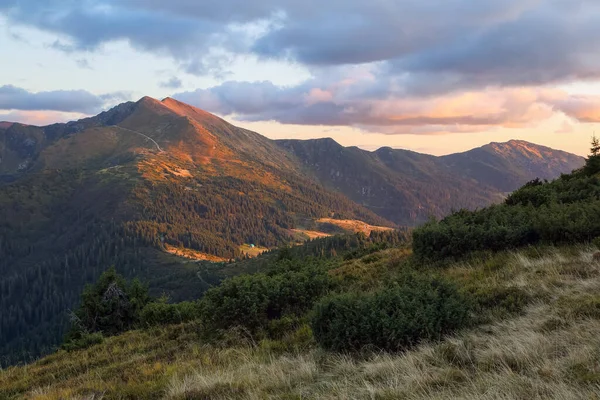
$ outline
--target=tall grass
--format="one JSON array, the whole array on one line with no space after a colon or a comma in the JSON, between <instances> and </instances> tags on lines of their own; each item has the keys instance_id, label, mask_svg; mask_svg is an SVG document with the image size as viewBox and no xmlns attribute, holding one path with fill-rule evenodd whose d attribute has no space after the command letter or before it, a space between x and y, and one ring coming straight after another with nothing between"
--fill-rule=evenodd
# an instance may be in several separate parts
<instances>
[{"instance_id":1,"label":"tall grass","mask_svg":"<svg viewBox=\"0 0 600 400\"><path fill-rule=\"evenodd\" d=\"M405 353L374 352L352 355L324 352L311 343L305 328L303 332L277 342L239 343L234 335L226 345L202 344L197 333L200 328L196 323L129 332L88 349L69 353L62 351L31 364L0 371L0 398L61 399L341 399L600 399L600 314L595 311L600 301L600 265L592 260L593 248L531 249L475 259L448 266L440 273L468 288L477 286L494 291L500 288L516 288L530 295L530 301L517 312L490 314L488 323L446 338L440 342L424 343ZM387 250L378 264L371 261L361 266L354 262L334 273L347 275L368 267L391 271L401 266L390 261L393 251Z\"/></svg>"}]
</instances>

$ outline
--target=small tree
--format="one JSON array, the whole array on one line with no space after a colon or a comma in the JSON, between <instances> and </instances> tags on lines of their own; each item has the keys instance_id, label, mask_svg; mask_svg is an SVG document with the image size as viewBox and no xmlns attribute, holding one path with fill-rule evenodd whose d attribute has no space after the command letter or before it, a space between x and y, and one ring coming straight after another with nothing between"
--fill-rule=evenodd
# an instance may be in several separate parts
<instances>
[{"instance_id":1,"label":"small tree","mask_svg":"<svg viewBox=\"0 0 600 400\"><path fill-rule=\"evenodd\" d=\"M105 335L114 335L129 329L138 323L141 310L150 300L148 288L135 279L129 283L112 267L103 273L95 284L86 286L82 294L80 306L71 316L71 328L66 338L66 342L80 340L86 335L97 333Z\"/></svg>"},{"instance_id":2,"label":"small tree","mask_svg":"<svg viewBox=\"0 0 600 400\"><path fill-rule=\"evenodd\" d=\"M590 153L590 157L594 157L600 155L600 141L594 134L592 138L591 145Z\"/></svg>"},{"instance_id":3,"label":"small tree","mask_svg":"<svg viewBox=\"0 0 600 400\"><path fill-rule=\"evenodd\" d=\"M591 175L595 174L600 172L600 140L594 135L592 138L590 151L590 155L588 156L584 170L586 174Z\"/></svg>"}]
</instances>

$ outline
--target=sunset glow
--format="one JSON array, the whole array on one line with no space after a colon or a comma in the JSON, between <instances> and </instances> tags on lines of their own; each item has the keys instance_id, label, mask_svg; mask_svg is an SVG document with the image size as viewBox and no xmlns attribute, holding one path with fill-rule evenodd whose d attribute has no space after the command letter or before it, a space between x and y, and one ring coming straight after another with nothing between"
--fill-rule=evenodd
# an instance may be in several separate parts
<instances>
[{"instance_id":1,"label":"sunset glow","mask_svg":"<svg viewBox=\"0 0 600 400\"><path fill-rule=\"evenodd\" d=\"M309 2L291 2L225 0L218 6L184 0L168 2L99 0L76 3L53 0L41 4L10 0L0 4L0 45L12 61L0 66L0 120L42 125L93 115L119 103L147 95L158 98L172 96L272 138L314 138L328 136L345 145L354 145L368 149L389 146L436 154L444 154L506 139L522 139L586 155L589 140L600 121L600 59L595 32L599 29L600 5L596 2L559 0L554 2L498 0L477 4L465 0L446 5L409 0L376 3L354 0L315 6Z\"/></svg>"}]
</instances>

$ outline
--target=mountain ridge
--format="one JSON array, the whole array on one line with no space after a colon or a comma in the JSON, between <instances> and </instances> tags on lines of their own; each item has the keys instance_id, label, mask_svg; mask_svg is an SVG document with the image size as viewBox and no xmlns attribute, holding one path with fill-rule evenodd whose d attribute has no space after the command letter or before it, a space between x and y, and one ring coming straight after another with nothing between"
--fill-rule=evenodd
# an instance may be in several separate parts
<instances>
[{"instance_id":1,"label":"mountain ridge","mask_svg":"<svg viewBox=\"0 0 600 400\"><path fill-rule=\"evenodd\" d=\"M503 143L492 143L464 152L441 156L437 156L401 149L395 149L385 146L373 151L364 150L356 147L344 147L330 138L307 140L283 139L275 142L298 157L305 170L325 186L342 193L356 202L401 225L414 225L425 221L431 216L442 217L453 209L482 207L501 200L509 192L535 178L552 179L583 166L585 158L576 155L523 141L515 140Z\"/></svg>"},{"instance_id":2,"label":"mountain ridge","mask_svg":"<svg viewBox=\"0 0 600 400\"><path fill-rule=\"evenodd\" d=\"M370 151L353 146L345 147L331 138L302 140L294 139L271 140L255 132L236 127L218 116L169 97L159 100L146 96L135 102L123 103L95 116L76 121L39 127L17 124L0 129L0 142L2 159L0 163L0 182L13 180L20 173L35 168L33 157L40 157L46 164L38 163L36 168L73 166L74 159L84 164L91 158L111 158L114 163L132 152L139 155L146 152L146 158L157 158L152 153L152 140L159 150L166 149L179 170L187 171L190 164L203 165L206 172L213 173L218 170L232 176L237 173L264 183L278 181L273 177L282 172L316 181L330 190L340 193L384 218L401 225L414 225L424 221L431 216L442 217L453 209L481 207L500 200L508 193L534 178L551 179L584 165L583 157L520 140L495 142L463 152L439 156L386 146ZM78 149L73 156L68 148L57 146L46 152L41 151L75 135L80 135L82 140L70 140L69 145ZM154 160L145 163L146 176L155 175L152 165L165 163ZM136 133L139 137L128 137Z\"/></svg>"},{"instance_id":3,"label":"mountain ridge","mask_svg":"<svg viewBox=\"0 0 600 400\"><path fill-rule=\"evenodd\" d=\"M442 216L452 208L477 207L503 199L502 189L491 187L487 179L496 177L503 186L525 178L518 168L510 168L510 163L528 156L518 151L507 151L510 157L494 155L487 147L448 159L384 147L373 152L340 145L331 138L312 141L273 141L255 132L239 128L214 115L169 98L161 101L147 97L135 102L126 102L90 118L42 127L12 124L0 129L0 272L4 278L0 283L0 354L11 355L9 362L44 353L61 340L68 309L76 304L81 288L113 264L126 276L147 279L154 294L167 293L177 300L198 296L218 279L209 274L199 281L196 264L176 254L198 254L200 259L240 259L251 245L265 249L296 243L316 234L342 232L341 223L390 227L413 225L431 216ZM552 156L546 150L535 148L545 156L531 164L553 175L571 167L569 156L560 157L553 167L544 169L544 157Z\"/></svg>"},{"instance_id":4,"label":"mountain ridge","mask_svg":"<svg viewBox=\"0 0 600 400\"><path fill-rule=\"evenodd\" d=\"M180 116L188 116L184 110L187 109L193 113L204 116L204 122L212 121L229 125L234 126L229 122L205 110L190 105L170 97L166 97L161 100L156 99L149 96L145 96L136 102L130 101L122 103L98 114L98 115L64 123L56 123L48 125L35 125L17 122L5 121L0 121L0 129L6 129L13 125L18 125L26 127L43 128L50 128L59 125L71 126L81 122L92 120L110 121L106 125L117 125L111 117L118 114L124 110L130 110L132 106L140 104L152 104L159 107L162 106L174 113ZM323 143L332 142L348 149L359 149L365 152L374 153L385 150L400 150L417 154L440 158L446 157L458 154L463 154L478 149L492 147L499 147L503 145L512 145L525 146L530 145L568 154L584 159L584 157L562 150L519 139L513 139L503 142L497 142L493 141L486 144L463 151L441 155L436 155L398 147L385 146L385 145L373 150L364 149L359 146L344 146L331 137L322 137L311 139L269 139L275 142L293 140L309 142L314 141ZM249 132L256 133L242 128L238 128Z\"/></svg>"}]
</instances>

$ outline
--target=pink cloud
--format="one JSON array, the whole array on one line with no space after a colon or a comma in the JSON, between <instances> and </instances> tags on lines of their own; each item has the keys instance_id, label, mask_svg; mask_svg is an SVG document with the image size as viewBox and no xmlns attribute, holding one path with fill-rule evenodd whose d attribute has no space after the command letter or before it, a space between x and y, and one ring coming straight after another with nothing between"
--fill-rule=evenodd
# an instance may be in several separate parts
<instances>
[{"instance_id":1,"label":"pink cloud","mask_svg":"<svg viewBox=\"0 0 600 400\"><path fill-rule=\"evenodd\" d=\"M80 119L86 117L86 114L51 111L12 111L10 112L0 113L0 121L8 121L31 125L42 126L49 125L54 123L65 122Z\"/></svg>"},{"instance_id":2,"label":"pink cloud","mask_svg":"<svg viewBox=\"0 0 600 400\"><path fill-rule=\"evenodd\" d=\"M310 105L323 102L329 102L333 100L333 93L329 91L318 88L313 88L305 97L306 105Z\"/></svg>"},{"instance_id":3,"label":"pink cloud","mask_svg":"<svg viewBox=\"0 0 600 400\"><path fill-rule=\"evenodd\" d=\"M595 123L600 122L600 96L582 95L578 95L574 96L570 96L557 100L554 105L556 110L562 112L568 116L575 119L580 122L589 123Z\"/></svg>"},{"instance_id":4,"label":"pink cloud","mask_svg":"<svg viewBox=\"0 0 600 400\"><path fill-rule=\"evenodd\" d=\"M498 127L511 128L527 127L551 117L554 113L553 107L542 100L544 96L543 91L532 89L497 89L474 92L467 92L431 98L393 98L371 102L369 107L351 109L358 124L367 130L391 134L409 133L414 134L422 134L481 131Z\"/></svg>"},{"instance_id":5,"label":"pink cloud","mask_svg":"<svg viewBox=\"0 0 600 400\"><path fill-rule=\"evenodd\" d=\"M564 121L560 128L555 131L555 133L562 134L566 134L574 132L574 128L573 125L566 121Z\"/></svg>"}]
</instances>

